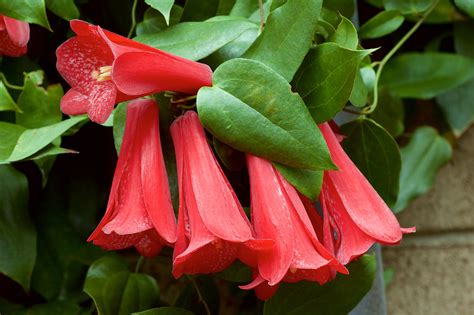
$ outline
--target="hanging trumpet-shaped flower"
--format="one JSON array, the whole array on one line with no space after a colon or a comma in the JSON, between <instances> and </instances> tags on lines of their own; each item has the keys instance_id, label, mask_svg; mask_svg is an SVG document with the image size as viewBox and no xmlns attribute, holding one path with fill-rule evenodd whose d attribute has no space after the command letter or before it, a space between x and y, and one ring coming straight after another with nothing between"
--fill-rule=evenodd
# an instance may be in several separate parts
<instances>
[{"instance_id":1,"label":"hanging trumpet-shaped flower","mask_svg":"<svg viewBox=\"0 0 474 315\"><path fill-rule=\"evenodd\" d=\"M212 72L207 65L188 60L159 50L137 42L79 20L74 20L70 23L72 30L78 35L64 42L56 51L57 59L57 69L71 87L61 101L61 109L64 113L72 115L87 113L92 120L99 123L105 122L116 103L167 90L194 95L201 86L211 85Z\"/></svg>"},{"instance_id":2,"label":"hanging trumpet-shaped flower","mask_svg":"<svg viewBox=\"0 0 474 315\"><path fill-rule=\"evenodd\" d=\"M251 284L241 287L245 289L255 288L258 296L265 299L269 297L273 292L270 287L278 285L281 281L292 282L303 280L316 281L323 284L332 278L332 269L344 273L348 272L319 241L305 208L295 188L290 185L270 162L255 156L247 155L247 162L250 179L251 207L251 218L257 237L275 240L275 246L258 260L258 275Z\"/></svg>"},{"instance_id":3,"label":"hanging trumpet-shaped flower","mask_svg":"<svg viewBox=\"0 0 474 315\"><path fill-rule=\"evenodd\" d=\"M238 258L246 263L254 263L258 254L263 250L274 245L271 240L258 240L254 238L253 231L249 222L236 196L216 160L207 141L204 130L196 113L192 111L188 111L171 125L171 133L175 148L177 165L180 203L178 219L178 235L173 256L173 274L176 278L184 274L210 273L222 271Z\"/></svg>"},{"instance_id":4,"label":"hanging trumpet-shaped flower","mask_svg":"<svg viewBox=\"0 0 474 315\"><path fill-rule=\"evenodd\" d=\"M5 56L16 57L21 56L25 54L27 50L27 44L30 37L30 33L29 24L25 22L21 21L5 16L0 15L0 56L5 55Z\"/></svg>"},{"instance_id":5,"label":"hanging trumpet-shaped flower","mask_svg":"<svg viewBox=\"0 0 474 315\"><path fill-rule=\"evenodd\" d=\"M326 248L330 249L341 263L346 264L364 253L376 242L387 245L400 243L403 233L415 232L415 228L404 229L400 227L396 217L364 176L349 158L340 145L338 140L328 123L322 123L319 127L327 143L332 159L337 166L338 170L325 171L320 199L323 210L324 229L324 243Z\"/></svg>"},{"instance_id":6,"label":"hanging trumpet-shaped flower","mask_svg":"<svg viewBox=\"0 0 474 315\"><path fill-rule=\"evenodd\" d=\"M163 245L170 246L176 241L176 222L170 196L167 174L162 153L159 131L158 109L156 103L151 100L136 100L129 104L127 110L126 123L122 145L114 176L106 212L103 218L88 240L108 250L123 249L134 245L143 256L153 256L159 253Z\"/></svg>"}]
</instances>

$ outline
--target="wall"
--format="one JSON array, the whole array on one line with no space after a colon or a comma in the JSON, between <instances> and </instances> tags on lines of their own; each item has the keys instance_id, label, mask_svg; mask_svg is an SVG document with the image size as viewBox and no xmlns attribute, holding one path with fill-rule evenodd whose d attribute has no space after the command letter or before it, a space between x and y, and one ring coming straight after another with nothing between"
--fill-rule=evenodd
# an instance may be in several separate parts
<instances>
[{"instance_id":1,"label":"wall","mask_svg":"<svg viewBox=\"0 0 474 315\"><path fill-rule=\"evenodd\" d=\"M412 203L399 217L402 226L407 227L416 225L418 233L407 236L399 247L384 248L384 265L395 269L394 279L387 288L388 313L392 315L429 314L449 314L474 315L474 128L470 128L463 136L454 151L453 160L441 170L431 191Z\"/></svg>"}]
</instances>

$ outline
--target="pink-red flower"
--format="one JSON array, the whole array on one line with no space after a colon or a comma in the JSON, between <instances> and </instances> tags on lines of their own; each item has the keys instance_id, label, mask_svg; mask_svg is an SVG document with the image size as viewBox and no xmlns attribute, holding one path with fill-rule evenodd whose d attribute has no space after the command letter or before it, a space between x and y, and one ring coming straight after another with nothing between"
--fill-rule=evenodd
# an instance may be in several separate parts
<instances>
[{"instance_id":1,"label":"pink-red flower","mask_svg":"<svg viewBox=\"0 0 474 315\"><path fill-rule=\"evenodd\" d=\"M163 245L170 246L176 241L176 222L170 196L167 174L161 148L157 103L151 100L137 100L128 104L125 130L122 144L114 176L106 212L103 218L88 240L106 249L113 250L135 246L140 253L145 256L153 256L159 253Z\"/></svg>"},{"instance_id":2,"label":"pink-red flower","mask_svg":"<svg viewBox=\"0 0 474 315\"><path fill-rule=\"evenodd\" d=\"M70 22L72 30L78 35L64 42L56 51L57 59L57 69L71 87L61 101L61 108L64 113L72 115L87 113L92 120L99 123L105 122L116 103L146 95L163 91L173 91L182 93L193 94L202 86L211 85L212 72L207 65L188 60L145 45L79 20L74 20Z\"/></svg>"},{"instance_id":3,"label":"pink-red flower","mask_svg":"<svg viewBox=\"0 0 474 315\"><path fill-rule=\"evenodd\" d=\"M376 242L388 245L400 243L403 233L415 232L414 228L405 229L401 228L396 218L392 212L368 181L346 154L328 123L324 123L319 126L328 146L332 160L337 166L338 170L325 171L320 199L323 212L324 228L324 245L331 250L341 263L346 264L364 253Z\"/></svg>"},{"instance_id":4,"label":"pink-red flower","mask_svg":"<svg viewBox=\"0 0 474 315\"><path fill-rule=\"evenodd\" d=\"M0 56L4 55L6 56L17 57L25 54L27 50L27 44L29 40L30 36L30 31L28 23L21 21L5 16L0 15Z\"/></svg>"},{"instance_id":5,"label":"pink-red flower","mask_svg":"<svg viewBox=\"0 0 474 315\"><path fill-rule=\"evenodd\" d=\"M348 272L319 241L303 203L294 187L290 185L272 164L268 161L252 155L247 155L247 162L250 179L251 207L251 219L258 238L267 238L275 241L275 246L259 257L258 262L258 274L253 282L243 288L256 288L257 295L262 298L267 298L273 293L269 287L276 286L282 281L289 282L294 282L302 280L316 281L321 284L326 282L332 278L333 269L346 274Z\"/></svg>"},{"instance_id":6,"label":"pink-red flower","mask_svg":"<svg viewBox=\"0 0 474 315\"><path fill-rule=\"evenodd\" d=\"M247 263L254 263L259 252L263 249L273 246L273 242L269 240L256 240L251 226L236 196L214 156L209 145L203 128L196 113L192 111L188 111L182 116L175 120L171 126L171 133L175 147L180 201L178 220L178 234L173 256L173 274L176 278L184 274L210 273L222 271L226 268L237 258Z\"/></svg>"}]
</instances>

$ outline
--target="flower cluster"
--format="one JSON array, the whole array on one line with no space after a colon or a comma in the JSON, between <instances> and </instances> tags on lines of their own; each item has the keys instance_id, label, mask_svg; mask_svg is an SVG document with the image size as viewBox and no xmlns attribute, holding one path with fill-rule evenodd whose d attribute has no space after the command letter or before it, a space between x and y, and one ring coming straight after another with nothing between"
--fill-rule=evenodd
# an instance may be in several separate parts
<instances>
[{"instance_id":1,"label":"flower cluster","mask_svg":"<svg viewBox=\"0 0 474 315\"><path fill-rule=\"evenodd\" d=\"M322 284L334 278L337 273L348 273L345 265L366 252L374 243L395 244L401 242L402 234L415 231L401 228L391 211L342 149L338 137L326 122L319 126L338 170L325 171L320 199L321 213L317 212L312 202L299 194L270 161L247 153L246 160L250 180L251 214L247 216L208 143L205 131L196 112L188 111L175 119L170 128L175 150L179 192L179 208L177 220L171 202L167 173L160 142L158 107L154 100L133 100L128 105L124 135L105 216L88 240L106 249L120 249L134 246L145 257L159 254L163 246L173 247L173 275L215 273L223 270L238 259L253 269L253 280L240 288L254 289L261 299L267 299L275 292L281 282L312 281ZM212 72L206 65L180 58L125 38L81 21L72 21L71 26L77 35L60 46L57 51L57 68L72 87L61 101L61 109L68 114L88 113L92 121L105 122L117 102L138 98L165 90L193 94L201 87L211 85Z\"/></svg>"}]
</instances>

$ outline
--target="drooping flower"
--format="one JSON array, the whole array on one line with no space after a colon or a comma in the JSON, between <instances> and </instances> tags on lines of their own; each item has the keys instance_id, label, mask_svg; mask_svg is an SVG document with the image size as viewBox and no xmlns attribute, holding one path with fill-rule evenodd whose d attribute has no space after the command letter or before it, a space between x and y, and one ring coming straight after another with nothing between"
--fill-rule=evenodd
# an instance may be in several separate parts
<instances>
[{"instance_id":1,"label":"drooping flower","mask_svg":"<svg viewBox=\"0 0 474 315\"><path fill-rule=\"evenodd\" d=\"M251 207L251 218L257 237L275 240L275 246L264 255L258 259L258 275L251 284L241 287L245 289L255 288L258 296L264 299L268 298L275 291L270 288L276 286L282 281L289 282L294 282L302 280L315 281L323 284L332 278L333 270L343 273L348 272L319 241L303 203L294 187L290 185L274 166L268 161L259 157L247 155L247 162L250 179Z\"/></svg>"},{"instance_id":2,"label":"drooping flower","mask_svg":"<svg viewBox=\"0 0 474 315\"><path fill-rule=\"evenodd\" d=\"M210 273L222 271L226 268L237 258L247 263L254 264L260 251L273 246L273 241L255 239L253 230L232 188L215 158L207 141L204 130L196 113L192 111L188 111L182 116L175 120L171 126L171 132L176 154L180 203L178 218L178 234L173 256L173 275L177 278L184 274Z\"/></svg>"},{"instance_id":3,"label":"drooping flower","mask_svg":"<svg viewBox=\"0 0 474 315\"><path fill-rule=\"evenodd\" d=\"M324 137L329 149L331 157L339 170L325 170L320 200L323 211L324 228L324 244L337 258L341 263L346 264L363 254L376 242L388 245L400 243L403 233L415 233L415 228L402 229L392 212L368 181L346 154L328 123L322 123L319 127Z\"/></svg>"},{"instance_id":4,"label":"drooping flower","mask_svg":"<svg viewBox=\"0 0 474 315\"><path fill-rule=\"evenodd\" d=\"M140 253L145 256L154 256L161 251L162 246L171 246L176 240L176 222L170 196L167 174L162 153L159 129L158 110L156 102L152 100L135 100L130 103L127 109L126 124L121 148L113 180L106 213L97 227L88 240L108 250L114 250L135 246Z\"/></svg>"},{"instance_id":5,"label":"drooping flower","mask_svg":"<svg viewBox=\"0 0 474 315\"><path fill-rule=\"evenodd\" d=\"M0 56L5 55L5 56L16 57L21 56L25 54L27 50L27 44L29 40L30 36L30 31L28 23L11 18L6 16L0 15Z\"/></svg>"},{"instance_id":6,"label":"drooping flower","mask_svg":"<svg viewBox=\"0 0 474 315\"><path fill-rule=\"evenodd\" d=\"M59 46L56 52L57 58L57 70L72 87L61 100L61 109L64 113L72 115L88 113L89 117L95 122L102 123L106 121L116 103L163 91L172 91L194 95L201 86L211 85L212 72L207 65L185 59L137 42L79 20L74 20L70 22L72 29L77 35Z\"/></svg>"}]
</instances>

